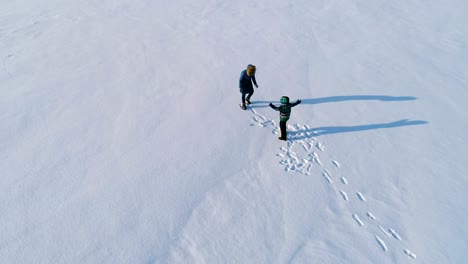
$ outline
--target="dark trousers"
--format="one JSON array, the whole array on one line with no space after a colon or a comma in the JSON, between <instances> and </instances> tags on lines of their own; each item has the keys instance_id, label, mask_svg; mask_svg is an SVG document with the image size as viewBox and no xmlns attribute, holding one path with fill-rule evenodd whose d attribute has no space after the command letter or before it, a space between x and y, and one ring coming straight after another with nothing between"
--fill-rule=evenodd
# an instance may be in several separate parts
<instances>
[{"instance_id":1,"label":"dark trousers","mask_svg":"<svg viewBox=\"0 0 468 264\"><path fill-rule=\"evenodd\" d=\"M286 126L286 122L288 121L280 121L279 125L280 123L280 127L281 135L280 137L283 139L286 139L287 135Z\"/></svg>"},{"instance_id":2,"label":"dark trousers","mask_svg":"<svg viewBox=\"0 0 468 264\"><path fill-rule=\"evenodd\" d=\"M250 93L242 92L242 98L241 96L242 102L242 104L245 104L245 99L247 98L249 101L254 92L253 93L253 89Z\"/></svg>"}]
</instances>

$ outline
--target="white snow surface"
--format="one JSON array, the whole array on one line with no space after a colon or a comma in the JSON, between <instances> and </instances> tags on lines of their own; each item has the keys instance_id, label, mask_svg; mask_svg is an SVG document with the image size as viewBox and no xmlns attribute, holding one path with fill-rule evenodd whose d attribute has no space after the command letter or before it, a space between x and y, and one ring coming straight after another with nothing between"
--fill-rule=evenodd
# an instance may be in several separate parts
<instances>
[{"instance_id":1,"label":"white snow surface","mask_svg":"<svg viewBox=\"0 0 468 264\"><path fill-rule=\"evenodd\" d=\"M376 1L351 0L245 1L200 0L150 1L111 0L61 1L2 0L0 10L0 263L465 263L468 258L468 105L468 0L429 1L417 0ZM238 76L248 63L256 64L258 88L252 98L253 103L245 112L239 108ZM268 107L269 102L277 103L283 94L303 102L294 108L288 124L288 141L278 141L279 114Z\"/></svg>"}]
</instances>

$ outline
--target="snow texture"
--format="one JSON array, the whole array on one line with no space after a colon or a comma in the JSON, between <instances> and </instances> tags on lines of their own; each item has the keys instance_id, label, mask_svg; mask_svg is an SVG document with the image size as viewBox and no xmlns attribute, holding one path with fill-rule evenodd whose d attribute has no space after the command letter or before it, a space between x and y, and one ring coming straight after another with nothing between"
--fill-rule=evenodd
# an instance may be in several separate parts
<instances>
[{"instance_id":1,"label":"snow texture","mask_svg":"<svg viewBox=\"0 0 468 264\"><path fill-rule=\"evenodd\" d=\"M34 1L0 1L0 256L3 263L466 263L467 256L468 218L468 147L468 1L457 0L439 1L329 1L321 0L277 1L156 1L144 0ZM238 75L250 62L256 66L258 86L246 111L239 109ZM283 94L303 102L292 109L287 141L279 141L279 114L268 107L269 102L278 104Z\"/></svg>"}]
</instances>

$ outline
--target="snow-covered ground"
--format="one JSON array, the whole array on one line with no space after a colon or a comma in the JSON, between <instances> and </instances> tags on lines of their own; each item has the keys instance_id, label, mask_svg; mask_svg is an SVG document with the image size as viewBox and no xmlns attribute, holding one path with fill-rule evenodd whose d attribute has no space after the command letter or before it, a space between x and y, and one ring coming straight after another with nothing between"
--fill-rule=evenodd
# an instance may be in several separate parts
<instances>
[{"instance_id":1,"label":"snow-covered ground","mask_svg":"<svg viewBox=\"0 0 468 264\"><path fill-rule=\"evenodd\" d=\"M434 1L411 0L383 1L343 0L257 1L185 0L165 1L95 0L81 1L49 0L41 1L19 0L0 2L0 263L465 263L468 256L468 113L468 2L464 0ZM258 86L248 111L239 110L238 76L248 63L256 64ZM269 102L277 103L283 94L303 102L292 110L288 142L278 141L278 113L267 106Z\"/></svg>"}]
</instances>

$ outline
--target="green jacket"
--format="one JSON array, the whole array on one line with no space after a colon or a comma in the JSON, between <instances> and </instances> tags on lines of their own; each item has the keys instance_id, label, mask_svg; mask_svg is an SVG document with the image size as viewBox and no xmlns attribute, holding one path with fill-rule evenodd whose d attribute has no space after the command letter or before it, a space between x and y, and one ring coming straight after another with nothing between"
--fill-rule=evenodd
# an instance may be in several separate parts
<instances>
[{"instance_id":1,"label":"green jacket","mask_svg":"<svg viewBox=\"0 0 468 264\"><path fill-rule=\"evenodd\" d=\"M297 102L290 104L292 103L283 104L278 107L270 103L270 107L275 110L280 112L280 121L288 121L290 117L291 112L291 108L301 103L301 101L299 100L295 101Z\"/></svg>"}]
</instances>

